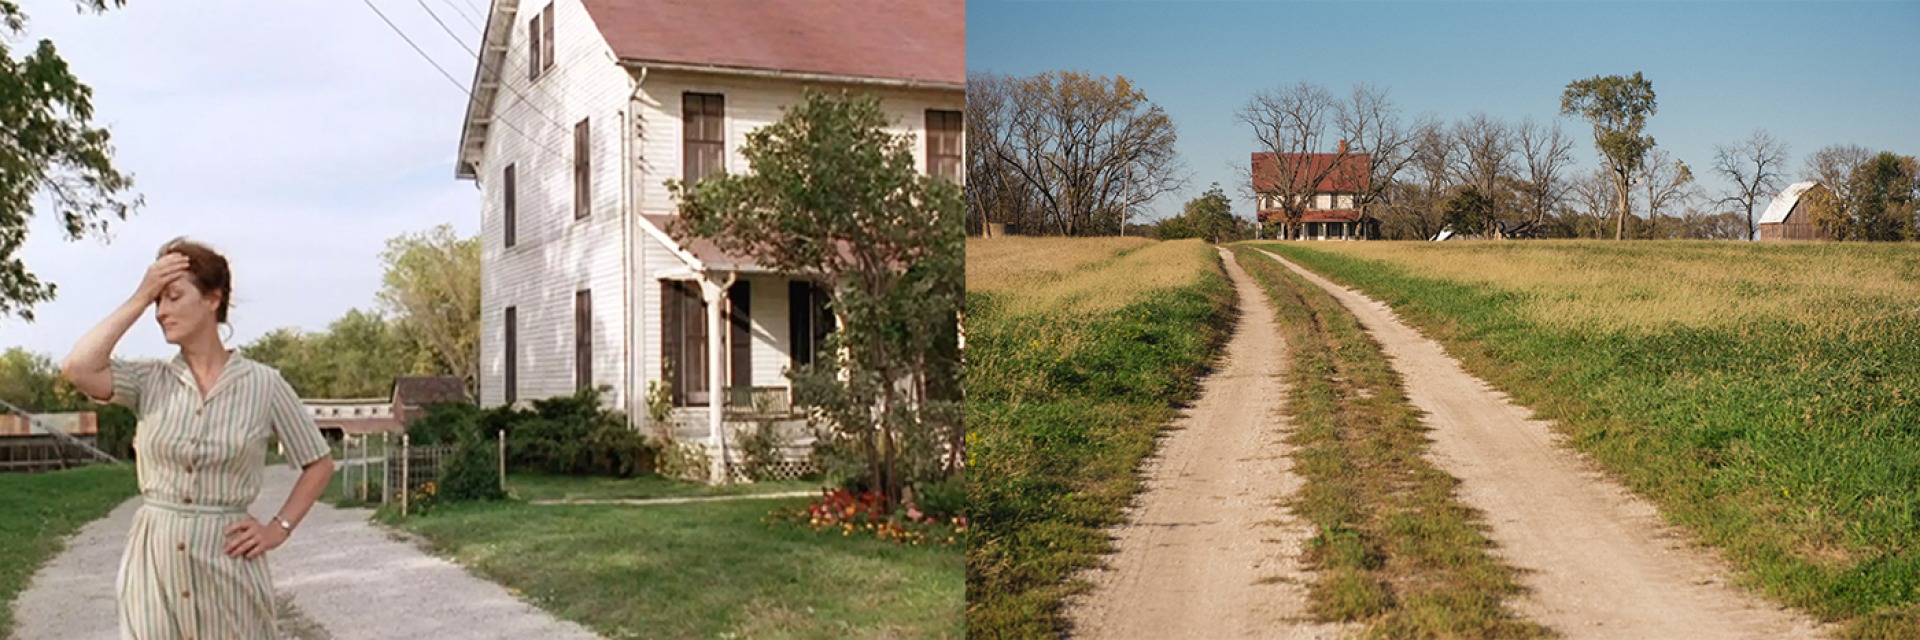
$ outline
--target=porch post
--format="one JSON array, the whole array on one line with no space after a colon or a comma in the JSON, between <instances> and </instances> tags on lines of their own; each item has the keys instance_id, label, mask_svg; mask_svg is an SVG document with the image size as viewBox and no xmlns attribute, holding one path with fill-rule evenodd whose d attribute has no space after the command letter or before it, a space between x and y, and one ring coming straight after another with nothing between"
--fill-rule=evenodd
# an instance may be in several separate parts
<instances>
[{"instance_id":1,"label":"porch post","mask_svg":"<svg viewBox=\"0 0 1920 640\"><path fill-rule=\"evenodd\" d=\"M723 385L723 352L722 315L721 306L725 300L725 288L712 280L710 276L699 280L707 310L708 398L709 450L718 452L717 456L711 457L710 483L723 484L730 482L730 475L727 471L729 456L724 428L723 414L726 391Z\"/></svg>"}]
</instances>

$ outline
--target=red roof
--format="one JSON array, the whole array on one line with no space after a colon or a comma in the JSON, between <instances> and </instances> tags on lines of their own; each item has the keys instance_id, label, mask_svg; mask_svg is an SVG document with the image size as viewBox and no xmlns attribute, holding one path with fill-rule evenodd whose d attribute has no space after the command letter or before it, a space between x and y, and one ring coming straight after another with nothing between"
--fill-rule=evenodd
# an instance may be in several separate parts
<instances>
[{"instance_id":1,"label":"red roof","mask_svg":"<svg viewBox=\"0 0 1920 640\"><path fill-rule=\"evenodd\" d=\"M1354 210L1310 210L1303 212L1301 222L1354 222L1361 220L1361 212ZM1280 222L1284 220L1284 212L1280 210L1265 210L1258 212L1262 221Z\"/></svg>"},{"instance_id":2,"label":"red roof","mask_svg":"<svg viewBox=\"0 0 1920 640\"><path fill-rule=\"evenodd\" d=\"M1364 190L1369 181L1368 155L1361 153L1347 154L1339 166L1330 170L1339 154L1316 153L1312 154L1286 154L1293 168L1292 177L1296 184L1325 173L1314 192L1342 192L1351 193ZM1252 154L1251 161L1255 190L1262 192L1276 191L1282 176L1274 153L1257 152Z\"/></svg>"},{"instance_id":3,"label":"red roof","mask_svg":"<svg viewBox=\"0 0 1920 640\"><path fill-rule=\"evenodd\" d=\"M616 55L625 61L671 63L962 85L965 81L965 0L916 0L908 3L889 0L789 0L766 2L759 0L584 0L585 7Z\"/></svg>"}]
</instances>

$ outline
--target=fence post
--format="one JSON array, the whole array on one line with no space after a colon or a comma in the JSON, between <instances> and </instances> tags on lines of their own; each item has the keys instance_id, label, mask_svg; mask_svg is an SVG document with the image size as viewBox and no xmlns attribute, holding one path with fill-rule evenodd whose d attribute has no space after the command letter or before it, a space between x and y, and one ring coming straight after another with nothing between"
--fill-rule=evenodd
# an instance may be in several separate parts
<instances>
[{"instance_id":1,"label":"fence post","mask_svg":"<svg viewBox=\"0 0 1920 640\"><path fill-rule=\"evenodd\" d=\"M402 461L400 478L401 489L400 500L402 517L408 516L410 493L410 482L409 471L411 455L410 446L410 435L402 434Z\"/></svg>"},{"instance_id":2,"label":"fence post","mask_svg":"<svg viewBox=\"0 0 1920 640\"><path fill-rule=\"evenodd\" d=\"M360 438L362 453L360 458L361 476L360 499L363 503L367 501L367 493L369 489L370 458L369 447L370 434L363 434Z\"/></svg>"},{"instance_id":3,"label":"fence post","mask_svg":"<svg viewBox=\"0 0 1920 640\"><path fill-rule=\"evenodd\" d=\"M388 432L382 432L383 454L383 460L382 506L389 504L392 482L391 449L389 443L389 436Z\"/></svg>"},{"instance_id":4,"label":"fence post","mask_svg":"<svg viewBox=\"0 0 1920 640\"><path fill-rule=\"evenodd\" d=\"M507 491L507 479L505 467L505 451L504 428L497 431L498 449L498 463L500 487L503 494Z\"/></svg>"}]
</instances>

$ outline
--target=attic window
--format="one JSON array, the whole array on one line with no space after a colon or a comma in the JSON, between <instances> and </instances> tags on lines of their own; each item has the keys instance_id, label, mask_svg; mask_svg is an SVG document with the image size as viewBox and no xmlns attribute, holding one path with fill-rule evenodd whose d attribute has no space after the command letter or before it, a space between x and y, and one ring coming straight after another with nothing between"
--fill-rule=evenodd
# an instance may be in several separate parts
<instances>
[{"instance_id":1,"label":"attic window","mask_svg":"<svg viewBox=\"0 0 1920 640\"><path fill-rule=\"evenodd\" d=\"M529 61L528 65L530 82L538 79L543 68L541 57L544 49L543 44L542 15L536 15L528 24L528 43Z\"/></svg>"}]
</instances>

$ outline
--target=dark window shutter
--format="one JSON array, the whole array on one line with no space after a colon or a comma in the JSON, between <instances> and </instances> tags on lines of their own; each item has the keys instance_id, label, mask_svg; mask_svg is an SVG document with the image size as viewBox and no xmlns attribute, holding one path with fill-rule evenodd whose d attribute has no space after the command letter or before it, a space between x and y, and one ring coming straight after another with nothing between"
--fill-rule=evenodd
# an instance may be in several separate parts
<instances>
[{"instance_id":1,"label":"dark window shutter","mask_svg":"<svg viewBox=\"0 0 1920 640\"><path fill-rule=\"evenodd\" d=\"M750 282L738 281L729 288L729 297L731 312L731 372L730 379L733 386L743 388L752 387L752 373L751 352L752 342L751 319L751 291Z\"/></svg>"},{"instance_id":2,"label":"dark window shutter","mask_svg":"<svg viewBox=\"0 0 1920 640\"><path fill-rule=\"evenodd\" d=\"M542 70L541 55L543 48L542 40L543 36L541 16L536 15L528 24L528 78L530 82L538 79Z\"/></svg>"},{"instance_id":3,"label":"dark window shutter","mask_svg":"<svg viewBox=\"0 0 1920 640\"><path fill-rule=\"evenodd\" d=\"M590 162L590 135L589 120L583 119L576 126L574 133L574 207L575 219L587 218L591 208L590 203L591 169Z\"/></svg>"},{"instance_id":4,"label":"dark window shutter","mask_svg":"<svg viewBox=\"0 0 1920 640\"><path fill-rule=\"evenodd\" d=\"M683 324L683 296L678 282L661 281L662 303L661 311L662 327L662 380L670 386L673 405L682 406L686 404L686 385L681 381L686 369L683 363L685 338Z\"/></svg>"},{"instance_id":5,"label":"dark window shutter","mask_svg":"<svg viewBox=\"0 0 1920 640\"><path fill-rule=\"evenodd\" d=\"M504 403L510 405L517 401L517 308L509 306L505 308L504 329Z\"/></svg>"},{"instance_id":6,"label":"dark window shutter","mask_svg":"<svg viewBox=\"0 0 1920 640\"><path fill-rule=\"evenodd\" d=\"M811 288L811 284L803 281L788 281L790 364L795 370L812 363L816 346L813 342Z\"/></svg>"},{"instance_id":7,"label":"dark window shutter","mask_svg":"<svg viewBox=\"0 0 1920 640\"><path fill-rule=\"evenodd\" d=\"M503 207L504 213L504 247L513 247L517 240L517 187L516 170L515 166L510 164L505 168L503 179L504 203Z\"/></svg>"},{"instance_id":8,"label":"dark window shutter","mask_svg":"<svg viewBox=\"0 0 1920 640\"><path fill-rule=\"evenodd\" d=\"M592 386L592 307L590 289L576 292L575 337L576 389L584 389Z\"/></svg>"},{"instance_id":9,"label":"dark window shutter","mask_svg":"<svg viewBox=\"0 0 1920 640\"><path fill-rule=\"evenodd\" d=\"M541 60L541 70L551 69L555 63L555 47L554 34L555 30L554 19L554 7L551 3L544 8L541 16L541 20L544 32Z\"/></svg>"}]
</instances>

